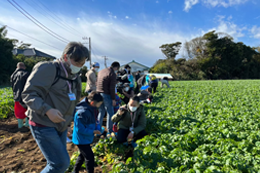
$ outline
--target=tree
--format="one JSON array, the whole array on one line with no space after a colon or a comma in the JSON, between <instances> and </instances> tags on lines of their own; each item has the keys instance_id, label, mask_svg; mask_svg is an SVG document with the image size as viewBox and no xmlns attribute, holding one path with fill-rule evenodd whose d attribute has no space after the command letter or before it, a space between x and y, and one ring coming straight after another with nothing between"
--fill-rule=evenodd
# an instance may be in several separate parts
<instances>
[{"instance_id":1,"label":"tree","mask_svg":"<svg viewBox=\"0 0 260 173\"><path fill-rule=\"evenodd\" d=\"M88 72L88 68L85 66L84 65L81 71L81 78L82 82L86 82L87 80L86 76L84 75Z\"/></svg>"},{"instance_id":2,"label":"tree","mask_svg":"<svg viewBox=\"0 0 260 173\"><path fill-rule=\"evenodd\" d=\"M15 40L9 39L6 37L7 33L6 26L0 28L0 62L1 60L0 67L0 85L6 84L10 79L10 75L12 74L13 69L15 69L15 65L16 65L12 57L13 57L12 53L13 47L13 41Z\"/></svg>"},{"instance_id":3,"label":"tree","mask_svg":"<svg viewBox=\"0 0 260 173\"><path fill-rule=\"evenodd\" d=\"M177 43L165 44L161 46L160 47L161 50L167 58L168 59L174 59L178 54L181 47L181 44L183 43L179 42L175 42Z\"/></svg>"},{"instance_id":4,"label":"tree","mask_svg":"<svg viewBox=\"0 0 260 173\"><path fill-rule=\"evenodd\" d=\"M205 43L206 45L206 40L202 37L197 37L188 42L185 42L184 46L184 50L185 50L187 55L189 59L199 58L200 57L204 57L204 53L206 49Z\"/></svg>"}]
</instances>

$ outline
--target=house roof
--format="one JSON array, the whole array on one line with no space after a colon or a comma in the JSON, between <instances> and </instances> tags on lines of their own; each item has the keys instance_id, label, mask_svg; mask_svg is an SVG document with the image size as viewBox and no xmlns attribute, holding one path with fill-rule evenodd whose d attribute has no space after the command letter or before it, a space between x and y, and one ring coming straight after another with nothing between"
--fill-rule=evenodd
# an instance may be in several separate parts
<instances>
[{"instance_id":1,"label":"house roof","mask_svg":"<svg viewBox=\"0 0 260 173\"><path fill-rule=\"evenodd\" d=\"M23 54L23 55L28 57L32 56L43 57L47 58L56 59L56 57L50 55L40 51L34 48L20 49L15 48L15 50L14 48L12 52L14 56L15 55Z\"/></svg>"},{"instance_id":2,"label":"house roof","mask_svg":"<svg viewBox=\"0 0 260 173\"><path fill-rule=\"evenodd\" d=\"M150 67L144 65L137 62L133 60L132 61L126 64L120 66L123 67L128 64L133 63L135 63L145 68L146 69L150 69Z\"/></svg>"}]
</instances>

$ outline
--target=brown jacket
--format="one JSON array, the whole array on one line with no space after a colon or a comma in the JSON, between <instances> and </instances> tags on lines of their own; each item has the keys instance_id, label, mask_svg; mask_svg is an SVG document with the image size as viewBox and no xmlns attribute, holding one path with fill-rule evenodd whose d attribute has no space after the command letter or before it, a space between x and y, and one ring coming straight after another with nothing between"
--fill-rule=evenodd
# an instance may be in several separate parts
<instances>
[{"instance_id":1,"label":"brown jacket","mask_svg":"<svg viewBox=\"0 0 260 173\"><path fill-rule=\"evenodd\" d=\"M96 84L97 78L95 70L92 69L90 70L86 73L87 81L87 83L85 92L90 91L88 90L95 91L96 91Z\"/></svg>"},{"instance_id":2,"label":"brown jacket","mask_svg":"<svg viewBox=\"0 0 260 173\"><path fill-rule=\"evenodd\" d=\"M110 67L102 70L98 73L97 84L97 92L98 92L110 95L112 100L115 100L115 95L116 79L116 75L112 67Z\"/></svg>"},{"instance_id":3,"label":"brown jacket","mask_svg":"<svg viewBox=\"0 0 260 173\"><path fill-rule=\"evenodd\" d=\"M71 89L76 97L76 101L71 101L68 96L69 88L67 84L67 80L59 78L59 80L54 84L56 76L56 65L58 65L60 72L60 76L65 77L65 74L59 62L38 62L34 67L26 83L22 94L23 102L27 105L28 109L26 114L33 122L44 125L50 127L55 127L59 131L65 131L73 119L73 115L76 104L79 100L81 95L81 79L78 75L74 82L72 82ZM62 117L66 120L65 122L57 123L52 122L46 115L46 112L52 108L58 109L64 117ZM67 78L72 79L76 75L71 75Z\"/></svg>"}]
</instances>

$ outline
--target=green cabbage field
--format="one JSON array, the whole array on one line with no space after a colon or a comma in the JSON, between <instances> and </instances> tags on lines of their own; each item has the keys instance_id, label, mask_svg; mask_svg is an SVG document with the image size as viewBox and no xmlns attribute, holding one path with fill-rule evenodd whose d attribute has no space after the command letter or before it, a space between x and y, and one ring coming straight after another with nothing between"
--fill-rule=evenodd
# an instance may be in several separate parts
<instances>
[{"instance_id":1,"label":"green cabbage field","mask_svg":"<svg viewBox=\"0 0 260 173\"><path fill-rule=\"evenodd\" d=\"M13 115L14 113L14 103L12 89L9 87L5 87L7 88L0 88L0 96L1 94L0 101L0 119L7 118L9 114L10 115Z\"/></svg>"},{"instance_id":2,"label":"green cabbage field","mask_svg":"<svg viewBox=\"0 0 260 173\"><path fill-rule=\"evenodd\" d=\"M125 161L124 154L129 148L118 144L114 141L110 140L100 140L93 148L97 164L102 165L106 169L112 165L111 172L134 172L147 173L153 172L168 173L181 172L198 173L203 172L208 173L213 172L217 173L224 172L242 173L253 172L259 172L260 168L260 125L259 121L260 113L259 103L260 97L260 81L194 81L192 82L171 82L171 89L161 89L155 95L155 99L153 104L146 106L146 112L148 121L147 130L150 135L139 141L134 151L134 155Z\"/></svg>"},{"instance_id":3,"label":"green cabbage field","mask_svg":"<svg viewBox=\"0 0 260 173\"><path fill-rule=\"evenodd\" d=\"M100 139L99 142L94 144L93 148L96 163L106 172L130 173L128 172L145 173L155 172L166 173L184 172L195 173L208 173L212 172L217 173L225 172L234 173L244 173L259 172L260 168L260 110L259 106L260 96L260 80L236 80L234 81L181 81L171 82L171 89L160 88L155 95L154 102L150 105L146 105L147 123L146 131L150 134L143 139L138 141L138 145L134 150L132 155L128 158L125 154L133 148L120 145L116 141L105 139ZM0 116L4 117L8 114L12 113L11 107L13 104L12 97L10 89L1 89L1 107ZM71 169L75 161L77 152L71 159Z\"/></svg>"}]
</instances>

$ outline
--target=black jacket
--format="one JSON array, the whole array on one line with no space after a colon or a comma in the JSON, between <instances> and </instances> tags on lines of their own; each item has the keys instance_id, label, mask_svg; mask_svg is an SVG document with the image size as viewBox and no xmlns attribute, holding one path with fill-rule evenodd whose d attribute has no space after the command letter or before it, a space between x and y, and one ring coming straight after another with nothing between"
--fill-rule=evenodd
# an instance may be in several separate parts
<instances>
[{"instance_id":1,"label":"black jacket","mask_svg":"<svg viewBox=\"0 0 260 173\"><path fill-rule=\"evenodd\" d=\"M11 79L10 80L13 92L14 99L15 101L19 101L20 102L22 106L24 106L23 104L21 95L25 85L27 79L29 75L29 72L25 71L27 70L20 69L16 69L14 73L11 75Z\"/></svg>"},{"instance_id":2,"label":"black jacket","mask_svg":"<svg viewBox=\"0 0 260 173\"><path fill-rule=\"evenodd\" d=\"M119 81L123 83L123 84L126 83L130 83L130 81L128 79L128 73L125 69L119 72L120 76L119 80L120 79Z\"/></svg>"}]
</instances>

